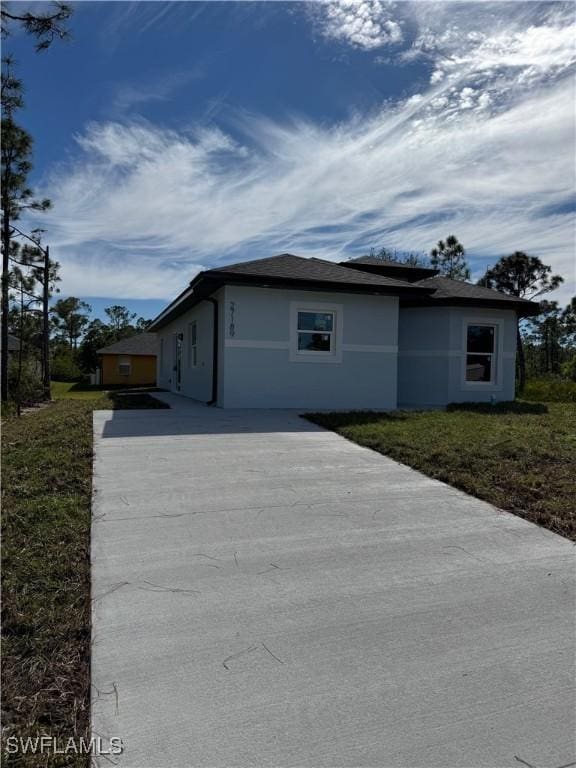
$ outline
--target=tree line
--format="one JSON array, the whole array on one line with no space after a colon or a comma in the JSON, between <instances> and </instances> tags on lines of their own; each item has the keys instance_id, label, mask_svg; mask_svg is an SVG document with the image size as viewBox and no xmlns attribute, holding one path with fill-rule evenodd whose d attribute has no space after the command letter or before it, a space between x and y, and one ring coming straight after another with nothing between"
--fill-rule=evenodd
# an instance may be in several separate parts
<instances>
[{"instance_id":1,"label":"tree line","mask_svg":"<svg viewBox=\"0 0 576 768\"><path fill-rule=\"evenodd\" d=\"M7 400L10 388L21 400L25 367L29 366L22 339L18 340L17 365L9 365L10 352L9 333L10 324L16 314L22 327L35 319L41 330L40 356L41 380L41 396L50 399L50 329L49 302L58 281L59 265L50 258L49 248L42 243L43 230L39 229L27 230L20 221L27 210L46 211L51 207L50 199L37 199L29 185L28 177L32 168L33 137L17 122L17 112L23 108L23 89L21 80L15 75L13 58L7 54L2 60L1 83L2 136L1 153L1 196L2 218L0 232L2 252L2 269L0 291L1 337L0 346L0 390L2 403ZM62 1L45 5L49 9L43 12L38 5L27 9L20 4L3 3L0 10L2 38L8 37L15 25L34 38L36 52L46 51L55 39L64 39L68 34L66 24L72 13L71 7ZM26 375L26 380L34 380L33 376ZM9 386L11 371L13 375Z\"/></svg>"},{"instance_id":2,"label":"tree line","mask_svg":"<svg viewBox=\"0 0 576 768\"><path fill-rule=\"evenodd\" d=\"M53 359L52 366L52 375L54 379L65 380L77 380L96 370L98 366L98 350L132 335L146 331L151 321L131 312L125 306L113 305L104 309L106 320L90 319L91 305L75 297L67 297L56 302L51 309L51 319L52 337L51 346Z\"/></svg>"}]
</instances>

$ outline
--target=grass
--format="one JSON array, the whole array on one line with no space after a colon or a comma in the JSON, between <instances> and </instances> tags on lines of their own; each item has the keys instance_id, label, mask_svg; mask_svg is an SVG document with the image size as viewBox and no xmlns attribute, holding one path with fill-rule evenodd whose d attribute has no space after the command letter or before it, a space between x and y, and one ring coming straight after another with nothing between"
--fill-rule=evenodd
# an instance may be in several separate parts
<instances>
[{"instance_id":1,"label":"grass","mask_svg":"<svg viewBox=\"0 0 576 768\"><path fill-rule=\"evenodd\" d=\"M574 497L574 479L576 475L576 403L538 403L518 401L496 405L455 405L444 411L382 413L366 412L308 414L307 418L315 423L330 429L359 444L373 449L501 508L507 510L576 541L576 505Z\"/></svg>"},{"instance_id":2,"label":"grass","mask_svg":"<svg viewBox=\"0 0 576 768\"><path fill-rule=\"evenodd\" d=\"M73 399L92 400L99 397L103 394L103 390L98 390L94 387L85 386L81 387L75 382L65 382L53 381L51 384L51 390L52 398L56 400L65 399Z\"/></svg>"},{"instance_id":3,"label":"grass","mask_svg":"<svg viewBox=\"0 0 576 768\"><path fill-rule=\"evenodd\" d=\"M65 744L68 738L87 737L89 728L90 580L89 562L92 464L92 411L100 408L168 407L145 392L93 392L90 397L63 396L64 387L56 387L60 392L60 399L48 406L18 418L8 418L3 422L2 439L3 464L2 517L3 560L2 579L2 626L3 648L2 682L3 702L3 738L49 735ZM5 766L88 766L87 756L61 755L3 754Z\"/></svg>"},{"instance_id":4,"label":"grass","mask_svg":"<svg viewBox=\"0 0 576 768\"><path fill-rule=\"evenodd\" d=\"M122 392L139 393L148 393L162 390L152 386L144 387L127 387L124 385L93 385L76 382L69 382L53 381L51 384L52 399L72 399L93 400L96 398L106 397L108 393Z\"/></svg>"},{"instance_id":5,"label":"grass","mask_svg":"<svg viewBox=\"0 0 576 768\"><path fill-rule=\"evenodd\" d=\"M536 401L559 402L569 402L576 403L576 381L572 381L567 379L551 378L544 378L542 379L532 379L527 381L522 396L523 400Z\"/></svg>"}]
</instances>

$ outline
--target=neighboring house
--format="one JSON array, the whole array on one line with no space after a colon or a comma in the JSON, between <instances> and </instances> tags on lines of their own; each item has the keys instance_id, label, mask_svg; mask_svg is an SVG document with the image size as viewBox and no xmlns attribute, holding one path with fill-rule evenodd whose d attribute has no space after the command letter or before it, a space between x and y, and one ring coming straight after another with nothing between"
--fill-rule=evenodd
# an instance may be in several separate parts
<instances>
[{"instance_id":1,"label":"neighboring house","mask_svg":"<svg viewBox=\"0 0 576 768\"><path fill-rule=\"evenodd\" d=\"M100 365L100 385L155 385L156 381L157 355L157 338L155 333L141 333L124 339L97 351Z\"/></svg>"},{"instance_id":2,"label":"neighboring house","mask_svg":"<svg viewBox=\"0 0 576 768\"><path fill-rule=\"evenodd\" d=\"M19 354L20 346L20 342L19 338L11 334L8 334L8 341L7 348L9 357L16 356Z\"/></svg>"},{"instance_id":3,"label":"neighboring house","mask_svg":"<svg viewBox=\"0 0 576 768\"><path fill-rule=\"evenodd\" d=\"M518 318L537 313L537 304L467 283L438 276L435 270L367 257L339 263L284 255L203 271L150 325L159 337L158 385L186 396L226 408L243 407L317 409L395 409L401 407L441 407L451 402L512 400L515 394L515 355Z\"/></svg>"}]
</instances>

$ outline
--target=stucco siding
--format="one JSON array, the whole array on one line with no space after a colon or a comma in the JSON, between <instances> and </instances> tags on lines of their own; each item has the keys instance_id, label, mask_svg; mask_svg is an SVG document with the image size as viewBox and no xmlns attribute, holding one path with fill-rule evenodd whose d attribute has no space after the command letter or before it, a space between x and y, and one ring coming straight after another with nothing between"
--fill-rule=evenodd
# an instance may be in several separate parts
<instances>
[{"instance_id":1,"label":"stucco siding","mask_svg":"<svg viewBox=\"0 0 576 768\"><path fill-rule=\"evenodd\" d=\"M441 407L451 402L512 400L514 396L516 320L515 311L448 307L398 308L398 297L304 291L227 285L214 294L218 301L218 358L217 405L228 408L365 409L394 409L398 407ZM212 303L204 300L159 331L158 385L206 403L212 399L214 318ZM497 351L494 358L496 376L490 384L466 382L466 322L491 323L497 326ZM297 347L296 319L299 311L335 312L335 353L330 356L301 354ZM175 384L175 338L182 333L180 389ZM191 323L196 323L197 342L195 367L191 358Z\"/></svg>"},{"instance_id":2,"label":"stucco siding","mask_svg":"<svg viewBox=\"0 0 576 768\"><path fill-rule=\"evenodd\" d=\"M212 385L213 316L213 308L210 302L201 302L195 307L182 315L159 331L158 382L161 387L201 401L207 402L211 399ZM181 368L180 388L178 391L176 381L175 336L182 333ZM196 365L193 365L191 343L191 325L196 322Z\"/></svg>"},{"instance_id":3,"label":"stucco siding","mask_svg":"<svg viewBox=\"0 0 576 768\"><path fill-rule=\"evenodd\" d=\"M432 308L401 308L399 315L398 407L437 407L446 405L451 402L484 402L514 400L515 385L516 312L510 310L446 307ZM493 383L472 384L465 381L466 339L467 323L494 323L497 327L497 341L495 359L495 379Z\"/></svg>"},{"instance_id":4,"label":"stucco siding","mask_svg":"<svg viewBox=\"0 0 576 768\"><path fill-rule=\"evenodd\" d=\"M396 407L398 298L391 297L225 286L223 304L224 373L222 379L224 407L280 407L313 409L336 408L371 408L388 409ZM300 306L309 310L335 308L338 326L336 330L338 355L332 360L311 360L295 357L293 343L295 312Z\"/></svg>"}]
</instances>

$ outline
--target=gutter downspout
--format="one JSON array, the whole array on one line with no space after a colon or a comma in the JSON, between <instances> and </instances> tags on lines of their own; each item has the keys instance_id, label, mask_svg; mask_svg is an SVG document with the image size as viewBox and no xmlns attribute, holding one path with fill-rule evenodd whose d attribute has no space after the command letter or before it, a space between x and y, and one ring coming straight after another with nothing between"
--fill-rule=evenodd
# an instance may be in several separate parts
<instances>
[{"instance_id":1,"label":"gutter downspout","mask_svg":"<svg viewBox=\"0 0 576 768\"><path fill-rule=\"evenodd\" d=\"M212 396L211 400L207 402L207 405L212 406L216 404L218 397L218 349L219 337L218 300L212 297L207 297L205 300L213 304L213 353L212 376Z\"/></svg>"}]
</instances>

